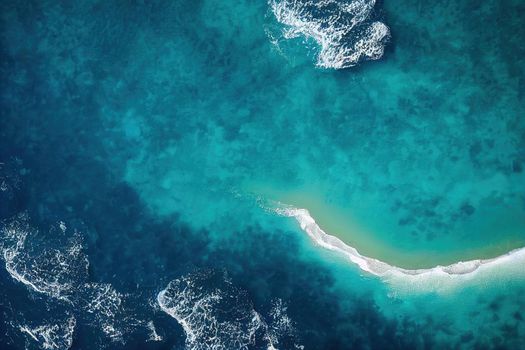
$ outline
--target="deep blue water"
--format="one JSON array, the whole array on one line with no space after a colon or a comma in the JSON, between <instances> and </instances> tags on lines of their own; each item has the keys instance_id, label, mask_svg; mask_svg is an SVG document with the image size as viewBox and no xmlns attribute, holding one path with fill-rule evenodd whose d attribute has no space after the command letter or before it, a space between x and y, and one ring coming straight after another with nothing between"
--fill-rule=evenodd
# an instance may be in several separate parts
<instances>
[{"instance_id":1,"label":"deep blue water","mask_svg":"<svg viewBox=\"0 0 525 350\"><path fill-rule=\"evenodd\" d=\"M380 279L361 271L341 257L314 245L293 221L267 212L259 202L297 198L327 222L340 220L329 210L354 213L332 226L340 227L355 219L373 233L363 237L339 234L375 256L395 263L431 266L479 257L491 257L522 246L525 241L525 118L524 5L519 1L443 1L427 4L420 2L327 1L326 8L316 2L246 1L6 1L1 2L0 217L1 221L0 316L0 348L115 349L449 349L517 349L525 344L525 287L523 271L481 280L471 279L447 294L436 291L404 295ZM280 4L298 5L316 25L316 34L308 34L279 19L271 7ZM359 13L341 9L342 4L359 4L364 18L350 31L345 31ZM352 56L375 31L381 34L364 55ZM344 34L333 39L325 32L328 25ZM395 248L391 252L369 243L380 241ZM347 52L344 60L335 61L332 52ZM335 15L337 22L324 22Z\"/></svg>"}]
</instances>

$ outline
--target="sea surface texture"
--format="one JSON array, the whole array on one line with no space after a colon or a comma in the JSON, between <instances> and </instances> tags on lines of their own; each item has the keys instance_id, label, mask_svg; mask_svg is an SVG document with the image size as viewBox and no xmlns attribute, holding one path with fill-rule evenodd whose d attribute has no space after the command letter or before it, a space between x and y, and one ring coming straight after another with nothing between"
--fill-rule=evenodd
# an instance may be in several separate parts
<instances>
[{"instance_id":1,"label":"sea surface texture","mask_svg":"<svg viewBox=\"0 0 525 350\"><path fill-rule=\"evenodd\" d=\"M246 0L60 1L2 0L0 10L0 349L15 349L517 349L525 349L525 2L518 0L384 0Z\"/></svg>"}]
</instances>

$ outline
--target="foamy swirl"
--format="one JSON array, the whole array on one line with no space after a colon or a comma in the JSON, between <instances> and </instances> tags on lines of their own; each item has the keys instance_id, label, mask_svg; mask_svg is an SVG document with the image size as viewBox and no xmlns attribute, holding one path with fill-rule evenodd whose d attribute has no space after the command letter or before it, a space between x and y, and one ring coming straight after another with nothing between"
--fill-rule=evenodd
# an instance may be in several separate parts
<instances>
[{"instance_id":1,"label":"foamy swirl","mask_svg":"<svg viewBox=\"0 0 525 350\"><path fill-rule=\"evenodd\" d=\"M251 349L258 343L265 342L268 349L277 349L280 343L281 338L293 336L294 330L293 321L288 317L286 305L280 300L275 300L270 311L270 315L266 318L255 310L245 291L236 288L223 274L214 271L199 271L172 281L157 296L157 302L161 310L175 319L182 327L186 336L186 348L191 350L210 349ZM294 344L295 348L302 349L302 345Z\"/></svg>"},{"instance_id":2,"label":"foamy swirl","mask_svg":"<svg viewBox=\"0 0 525 350\"><path fill-rule=\"evenodd\" d=\"M390 35L389 29L384 23L371 19L374 10L375 0L340 1L332 0L313 1L309 0L269 0L269 4L275 17L285 28L282 33L283 38L288 39L302 37L314 40L318 45L320 50L317 59L317 66L324 68L330 68L339 69L353 66L362 60L375 60L381 58L384 52L384 46Z\"/></svg>"}]
</instances>

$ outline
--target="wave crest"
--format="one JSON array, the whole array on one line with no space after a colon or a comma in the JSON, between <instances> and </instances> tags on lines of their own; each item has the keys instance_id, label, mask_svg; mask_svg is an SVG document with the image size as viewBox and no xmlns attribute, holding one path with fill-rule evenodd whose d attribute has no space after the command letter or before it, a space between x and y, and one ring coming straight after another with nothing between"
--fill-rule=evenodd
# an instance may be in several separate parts
<instances>
[{"instance_id":1,"label":"wave crest","mask_svg":"<svg viewBox=\"0 0 525 350\"><path fill-rule=\"evenodd\" d=\"M267 349L276 349L284 338L293 338L294 329L292 320L286 315L286 307L281 300L274 301L267 320L255 310L246 292L235 287L224 274L217 271L199 271L184 276L169 283L166 288L158 293L157 300L160 309L175 319L182 327L186 335L186 347L193 350L208 349L248 349L258 344L266 344ZM300 349L300 345L293 344L295 348Z\"/></svg>"},{"instance_id":2,"label":"wave crest","mask_svg":"<svg viewBox=\"0 0 525 350\"><path fill-rule=\"evenodd\" d=\"M123 307L123 295L116 290L111 284L90 282L88 273L89 263L88 257L84 251L83 241L79 232L68 229L65 223L61 221L47 232L38 230L30 225L28 214L19 214L0 228L0 254L5 263L5 269L14 280L23 284L31 291L44 295L49 298L48 302L57 301L71 309L80 322L85 321L89 324L100 329L104 335L112 341L123 342L123 335L130 320L125 317ZM33 339L38 341L47 334L53 335L57 326L50 327L45 326L34 328L26 327L22 330ZM76 327L73 323L71 332Z\"/></svg>"},{"instance_id":3,"label":"wave crest","mask_svg":"<svg viewBox=\"0 0 525 350\"><path fill-rule=\"evenodd\" d=\"M372 19L374 12L375 0L355 0L351 1L329 0L269 0L270 7L277 21L285 26L281 36L285 39L289 39L301 37L314 40L320 48L316 63L318 67L338 69L350 67L363 60L375 60L381 58L384 52L384 47L390 36L390 29L383 23Z\"/></svg>"},{"instance_id":4,"label":"wave crest","mask_svg":"<svg viewBox=\"0 0 525 350\"><path fill-rule=\"evenodd\" d=\"M24 284L35 291L63 301L71 302L72 295L77 291L78 287L87 276L89 263L86 256L83 252L82 239L75 233L71 235L65 232L65 224L60 223L60 229L51 229L51 235L45 236L29 225L27 214L20 214L0 230L0 247L7 271L13 279Z\"/></svg>"}]
</instances>

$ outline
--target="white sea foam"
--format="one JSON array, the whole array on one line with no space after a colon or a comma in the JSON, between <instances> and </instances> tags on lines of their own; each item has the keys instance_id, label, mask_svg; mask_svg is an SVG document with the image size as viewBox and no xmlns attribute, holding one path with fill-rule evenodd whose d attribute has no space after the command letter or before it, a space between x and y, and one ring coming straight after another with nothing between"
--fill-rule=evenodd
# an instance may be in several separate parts
<instances>
[{"instance_id":1,"label":"white sea foam","mask_svg":"<svg viewBox=\"0 0 525 350\"><path fill-rule=\"evenodd\" d=\"M467 261L462 261L446 266L436 266L432 268L416 269L406 269L391 265L383 261L360 254L357 249L346 244L338 238L327 233L321 229L307 210L280 204L272 210L280 215L295 218L303 231L307 233L315 243L325 248L342 254L355 264L363 271L380 277L386 281L401 285L413 290L428 289L436 290L444 287L448 287L487 273L491 275L498 272L525 275L523 267L525 263L525 248L516 249L498 257L489 259L479 259Z\"/></svg>"},{"instance_id":2,"label":"white sea foam","mask_svg":"<svg viewBox=\"0 0 525 350\"><path fill-rule=\"evenodd\" d=\"M286 313L286 307L282 301L275 301L267 321L254 309L245 292L236 288L226 278L217 278L217 272L196 272L170 282L166 288L158 293L157 300L160 309L175 319L182 327L186 335L186 347L191 350L208 349L249 349L255 345L257 338L265 341L268 349L277 349L281 337L293 334L293 323Z\"/></svg>"},{"instance_id":3,"label":"white sea foam","mask_svg":"<svg viewBox=\"0 0 525 350\"><path fill-rule=\"evenodd\" d=\"M199 283L200 276L192 276L183 277L169 283L167 287L158 294L157 299L159 305L162 310L177 320L182 327L186 335L186 345L188 349L228 349L232 348L247 349L249 345L253 344L255 331L260 327L260 317L253 309L247 308L240 302L235 304L235 309L228 310L225 318L219 318L222 302L228 302L230 298L237 297L219 289L213 289L209 291ZM234 313L230 316L227 313Z\"/></svg>"},{"instance_id":4,"label":"white sea foam","mask_svg":"<svg viewBox=\"0 0 525 350\"><path fill-rule=\"evenodd\" d=\"M5 268L12 278L24 284L33 290L64 301L71 302L71 296L75 291L83 276L87 274L88 264L87 257L83 254L81 240L76 236L55 237L57 242L44 242L47 244L58 243L58 247L42 248L43 244L39 244L38 231L29 226L27 215L19 215L1 229L0 242L0 250L5 263ZM65 234L65 229L60 231Z\"/></svg>"},{"instance_id":5,"label":"white sea foam","mask_svg":"<svg viewBox=\"0 0 525 350\"><path fill-rule=\"evenodd\" d=\"M286 27L281 33L284 39L290 39L300 37L314 40L319 47L317 62L318 67L339 69L353 66L362 60L374 60L383 57L385 43L390 37L390 30L384 23L371 20L371 16L374 10L375 0L269 0L270 7L277 21Z\"/></svg>"},{"instance_id":6,"label":"white sea foam","mask_svg":"<svg viewBox=\"0 0 525 350\"><path fill-rule=\"evenodd\" d=\"M65 350L71 347L73 340L73 335L76 324L76 319L72 315L63 323L56 323L33 327L26 325L19 326L19 330L30 338L30 340L37 342L38 346L43 349L60 349Z\"/></svg>"},{"instance_id":7,"label":"white sea foam","mask_svg":"<svg viewBox=\"0 0 525 350\"><path fill-rule=\"evenodd\" d=\"M115 326L121 316L122 294L115 290L111 284L103 283L86 283L83 287L84 290L82 307L85 311L96 316L96 320L104 334L114 341L123 341L123 334L120 328Z\"/></svg>"},{"instance_id":8,"label":"white sea foam","mask_svg":"<svg viewBox=\"0 0 525 350\"><path fill-rule=\"evenodd\" d=\"M31 226L27 214L21 214L12 219L0 229L0 252L5 264L6 270L14 280L23 284L33 291L64 303L74 308L73 312L83 320L88 320L90 324L100 329L106 337L113 341L123 341L123 334L127 320L124 316L122 308L123 295L114 289L111 284L89 282L88 270L89 266L88 258L84 251L81 238L76 231L69 231L65 223L61 221L48 232L40 232ZM26 328L27 335L30 329ZM43 333L45 328L40 329Z\"/></svg>"},{"instance_id":9,"label":"white sea foam","mask_svg":"<svg viewBox=\"0 0 525 350\"><path fill-rule=\"evenodd\" d=\"M150 331L150 335L148 341L155 341L155 342L164 340L162 339L164 338L157 333L157 332L153 321L149 321L147 324L147 327Z\"/></svg>"},{"instance_id":10,"label":"white sea foam","mask_svg":"<svg viewBox=\"0 0 525 350\"><path fill-rule=\"evenodd\" d=\"M277 349L281 338L287 335L296 333L294 323L287 313L287 307L281 299L277 299L272 302L272 307L269 314L269 321L264 323L265 327L265 338L268 344L268 349ZM295 344L295 348L300 349L302 345Z\"/></svg>"}]
</instances>

